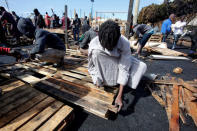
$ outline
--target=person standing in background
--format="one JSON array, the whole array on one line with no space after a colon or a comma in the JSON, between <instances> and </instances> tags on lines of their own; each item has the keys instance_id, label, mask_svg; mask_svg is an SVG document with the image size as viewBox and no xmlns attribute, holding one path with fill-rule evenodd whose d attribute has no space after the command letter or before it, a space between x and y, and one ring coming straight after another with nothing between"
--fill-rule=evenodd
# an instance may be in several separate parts
<instances>
[{"instance_id":1,"label":"person standing in background","mask_svg":"<svg viewBox=\"0 0 197 131\"><path fill-rule=\"evenodd\" d=\"M50 15L49 17L48 12L46 12L45 19L45 24L48 29L50 28Z\"/></svg>"},{"instance_id":2,"label":"person standing in background","mask_svg":"<svg viewBox=\"0 0 197 131\"><path fill-rule=\"evenodd\" d=\"M166 20L162 23L161 32L163 36L162 42L166 42L166 39L171 32L171 28L172 22L173 24L175 20L175 16L176 15L172 14L168 17L170 18Z\"/></svg>"}]
</instances>

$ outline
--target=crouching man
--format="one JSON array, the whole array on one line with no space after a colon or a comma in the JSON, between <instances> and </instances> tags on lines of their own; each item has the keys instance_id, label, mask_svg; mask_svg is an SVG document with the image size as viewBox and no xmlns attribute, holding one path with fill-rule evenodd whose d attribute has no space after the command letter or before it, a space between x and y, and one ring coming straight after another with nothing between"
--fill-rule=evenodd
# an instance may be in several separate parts
<instances>
[{"instance_id":1,"label":"crouching man","mask_svg":"<svg viewBox=\"0 0 197 131\"><path fill-rule=\"evenodd\" d=\"M60 66L63 65L65 52L66 49L64 44L58 36L42 29L36 29L30 19L21 18L19 21L17 26L19 31L23 34L30 38L34 38L35 40L34 46L30 52L30 56L33 58L35 58L35 57L41 61L55 64L56 66Z\"/></svg>"},{"instance_id":2,"label":"crouching man","mask_svg":"<svg viewBox=\"0 0 197 131\"><path fill-rule=\"evenodd\" d=\"M104 22L99 29L98 36L93 39L90 43L88 53L88 59L89 61L88 66L88 70L92 78L94 84L98 86L114 86L119 85L119 92L115 100L115 104L120 107L118 108L119 112L123 105L122 100L122 96L123 90L126 85L134 89L136 89L139 82L141 78L144 74L145 73L147 68L146 64L138 60L131 56L131 53L129 41L123 36L121 36L120 32L120 28L117 23L114 22L110 20L109 20L105 22Z\"/></svg>"},{"instance_id":3,"label":"crouching man","mask_svg":"<svg viewBox=\"0 0 197 131\"><path fill-rule=\"evenodd\" d=\"M89 44L91 41L93 39L97 36L98 28L94 27L95 28L90 28L89 30L85 32L84 37L82 41L82 42L79 43L80 48L80 52L85 55L88 55L88 52Z\"/></svg>"}]
</instances>

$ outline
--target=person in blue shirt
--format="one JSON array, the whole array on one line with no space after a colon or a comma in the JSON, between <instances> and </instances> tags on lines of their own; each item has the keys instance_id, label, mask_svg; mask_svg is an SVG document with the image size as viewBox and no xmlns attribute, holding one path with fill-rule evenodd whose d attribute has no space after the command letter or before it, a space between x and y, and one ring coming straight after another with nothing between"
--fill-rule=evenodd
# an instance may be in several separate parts
<instances>
[{"instance_id":1,"label":"person in blue shirt","mask_svg":"<svg viewBox=\"0 0 197 131\"><path fill-rule=\"evenodd\" d=\"M163 36L162 42L165 42L166 40L166 39L171 32L171 26L173 22L174 24L175 19L175 15L173 14L172 13L169 17L169 19L165 20L162 24L161 32Z\"/></svg>"}]
</instances>

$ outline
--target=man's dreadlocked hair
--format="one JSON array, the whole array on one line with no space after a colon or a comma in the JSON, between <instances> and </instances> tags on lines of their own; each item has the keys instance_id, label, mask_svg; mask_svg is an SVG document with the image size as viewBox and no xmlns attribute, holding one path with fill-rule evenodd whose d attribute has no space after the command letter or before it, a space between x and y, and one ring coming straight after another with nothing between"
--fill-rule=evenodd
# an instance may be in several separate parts
<instances>
[{"instance_id":1,"label":"man's dreadlocked hair","mask_svg":"<svg viewBox=\"0 0 197 131\"><path fill-rule=\"evenodd\" d=\"M105 48L110 51L112 51L115 46L116 46L121 35L120 32L120 28L118 24L111 20L107 20L109 21L104 22L100 27L98 35L99 36L99 40L103 48Z\"/></svg>"}]
</instances>

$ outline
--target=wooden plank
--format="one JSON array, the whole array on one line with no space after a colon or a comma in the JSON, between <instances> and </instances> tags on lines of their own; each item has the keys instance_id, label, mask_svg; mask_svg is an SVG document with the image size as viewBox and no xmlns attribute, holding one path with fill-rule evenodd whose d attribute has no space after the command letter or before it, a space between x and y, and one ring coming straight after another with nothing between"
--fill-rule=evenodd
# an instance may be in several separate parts
<instances>
[{"instance_id":1,"label":"wooden plank","mask_svg":"<svg viewBox=\"0 0 197 131\"><path fill-rule=\"evenodd\" d=\"M187 111L194 121L194 122L197 127L197 109L196 111L197 107L197 103L190 100L189 98L193 96L191 91L190 91L185 88L184 89L184 93L185 97L184 98L186 106Z\"/></svg>"},{"instance_id":2,"label":"wooden plank","mask_svg":"<svg viewBox=\"0 0 197 131\"><path fill-rule=\"evenodd\" d=\"M66 76L74 77L78 79L84 80L88 82L91 82L92 84L92 79L91 78L80 74L74 73L67 71L61 71L61 74L68 75Z\"/></svg>"},{"instance_id":3,"label":"wooden plank","mask_svg":"<svg viewBox=\"0 0 197 131\"><path fill-rule=\"evenodd\" d=\"M178 81L166 80L155 80L153 81L148 81L148 82L157 84L161 84L164 85L162 84L169 85L173 85L174 84L181 85L183 84ZM190 86L197 87L197 83L196 83L192 81L186 81L185 83L189 84Z\"/></svg>"},{"instance_id":4,"label":"wooden plank","mask_svg":"<svg viewBox=\"0 0 197 131\"><path fill-rule=\"evenodd\" d=\"M12 121L7 125L1 128L2 131L6 131L15 130L17 129L26 122L35 116L41 111L53 103L56 100L53 98L49 97L43 101L29 110L29 111L24 113Z\"/></svg>"},{"instance_id":5,"label":"wooden plank","mask_svg":"<svg viewBox=\"0 0 197 131\"><path fill-rule=\"evenodd\" d=\"M55 87L58 89L62 89L60 90L62 91L77 97L80 99L82 99L91 103L95 103L96 104L100 107L105 107L111 111L116 113L118 112L116 106L115 108L112 104L113 100L113 98L107 102L108 101L101 100L104 96L100 96L95 94L95 96L93 95L89 95L91 94L87 92L85 93L84 93L80 94L82 93L75 91L79 89L71 90L69 90L69 88L73 88L72 86L64 85L62 83L58 85L55 85L59 82L56 82L56 84L50 83L54 80L50 80L50 82L43 81L44 84L45 82L45 84L50 86ZM106 99L107 100L107 97L105 97ZM83 92L82 90L81 92Z\"/></svg>"},{"instance_id":6,"label":"wooden plank","mask_svg":"<svg viewBox=\"0 0 197 131\"><path fill-rule=\"evenodd\" d=\"M73 109L71 107L67 106L64 106L55 114L43 125L37 130L40 131L52 131L56 129L57 129L57 128L59 125L60 124L64 121L65 121L66 118L73 113Z\"/></svg>"},{"instance_id":7,"label":"wooden plank","mask_svg":"<svg viewBox=\"0 0 197 131\"><path fill-rule=\"evenodd\" d=\"M68 90L69 91L77 94L81 96L80 97L86 96L87 95L91 97L93 97L93 99L97 99L106 103L111 104L112 104L113 100L114 100L114 96L112 97L99 92L97 90L95 91L85 87L74 86L66 84L63 80L52 79L48 79L47 81L56 85L60 86L66 90Z\"/></svg>"},{"instance_id":8,"label":"wooden plank","mask_svg":"<svg viewBox=\"0 0 197 131\"><path fill-rule=\"evenodd\" d=\"M173 50L166 48L152 47L144 47L150 52L154 52L159 53L166 56L187 56L187 54Z\"/></svg>"},{"instance_id":9,"label":"wooden plank","mask_svg":"<svg viewBox=\"0 0 197 131\"><path fill-rule=\"evenodd\" d=\"M25 83L19 80L12 82L8 84L1 86L0 87L4 92L8 92L22 86L26 84Z\"/></svg>"},{"instance_id":10,"label":"wooden plank","mask_svg":"<svg viewBox=\"0 0 197 131\"><path fill-rule=\"evenodd\" d=\"M37 96L26 102L20 106L13 110L1 117L0 118L0 128L4 126L13 120L18 116L19 116L33 107L42 101L47 98L47 95L46 95L42 93L40 94L37 95Z\"/></svg>"},{"instance_id":11,"label":"wooden plank","mask_svg":"<svg viewBox=\"0 0 197 131\"><path fill-rule=\"evenodd\" d=\"M40 82L35 85L34 86L39 89L48 93L59 98L60 99L65 100L67 101L75 104L78 105L86 110L103 118L106 118L106 114L108 110L106 107L97 107L99 106L95 103L91 103L83 99L81 99L68 93L64 92L60 90L62 88L59 86L57 86L53 87L55 86L46 85L45 83L41 82Z\"/></svg>"},{"instance_id":12,"label":"wooden plank","mask_svg":"<svg viewBox=\"0 0 197 131\"><path fill-rule=\"evenodd\" d=\"M15 99L15 101L10 104L5 106L2 108L1 108L0 112L0 116L7 113L13 109L14 109L23 104L37 95L39 95L39 92L38 91L34 91L30 90L24 94L22 94L24 95L20 97L22 97L21 100L19 96L19 99Z\"/></svg>"},{"instance_id":13,"label":"wooden plank","mask_svg":"<svg viewBox=\"0 0 197 131\"><path fill-rule=\"evenodd\" d=\"M43 123L54 114L63 106L63 103L59 101L56 101L48 107L46 108L36 116L32 119L29 121L24 125L20 128L17 130L20 131L35 130L39 128L42 124Z\"/></svg>"},{"instance_id":14,"label":"wooden plank","mask_svg":"<svg viewBox=\"0 0 197 131\"><path fill-rule=\"evenodd\" d=\"M24 87L20 89L22 90L19 89L18 93L13 95L12 97L6 97L6 99L4 98L5 99L1 99L0 105L0 109L7 105L8 105L14 101L18 100L19 99L23 96L31 91L31 89L26 86L22 86Z\"/></svg>"},{"instance_id":15,"label":"wooden plank","mask_svg":"<svg viewBox=\"0 0 197 131\"><path fill-rule=\"evenodd\" d=\"M36 83L37 83L43 79L40 79L31 75L27 74L21 76L17 76L15 77L27 83L32 85Z\"/></svg>"},{"instance_id":16,"label":"wooden plank","mask_svg":"<svg viewBox=\"0 0 197 131\"><path fill-rule=\"evenodd\" d=\"M171 112L172 110L171 114L171 118L169 122L170 122L169 125L169 130L172 131L178 131L180 130L179 121L179 89L178 85L173 85L173 91L172 95L173 101L172 99L173 103L172 101L172 107Z\"/></svg>"},{"instance_id":17,"label":"wooden plank","mask_svg":"<svg viewBox=\"0 0 197 131\"><path fill-rule=\"evenodd\" d=\"M54 70L52 70L48 68L43 68L39 66L37 66L33 64L29 63L27 63L23 64L29 67L30 67L31 70L36 72L47 76L51 76L55 73L57 72Z\"/></svg>"},{"instance_id":18,"label":"wooden plank","mask_svg":"<svg viewBox=\"0 0 197 131\"><path fill-rule=\"evenodd\" d=\"M27 86L23 86L19 88L17 88L8 93L4 94L0 97L0 103L2 103L5 99L10 98L11 98L15 95L16 95L22 91L20 90L24 90L28 87Z\"/></svg>"},{"instance_id":19,"label":"wooden plank","mask_svg":"<svg viewBox=\"0 0 197 131\"><path fill-rule=\"evenodd\" d=\"M116 94L114 93L105 91L99 88L98 88L94 85L92 83L86 82L79 80L69 77L65 76L60 76L62 80L63 78L64 82L68 84L73 86L77 86L81 88L85 88L90 90L91 91L95 91L100 94L107 95L110 97L112 97ZM53 77L56 78L60 78L58 77Z\"/></svg>"},{"instance_id":20,"label":"wooden plank","mask_svg":"<svg viewBox=\"0 0 197 131\"><path fill-rule=\"evenodd\" d=\"M166 88L165 87L166 93L166 102L165 106L166 104L165 108L167 115L169 123L170 122L171 116L172 109L171 111L172 107L171 95L172 95L169 88L170 87Z\"/></svg>"}]
</instances>

